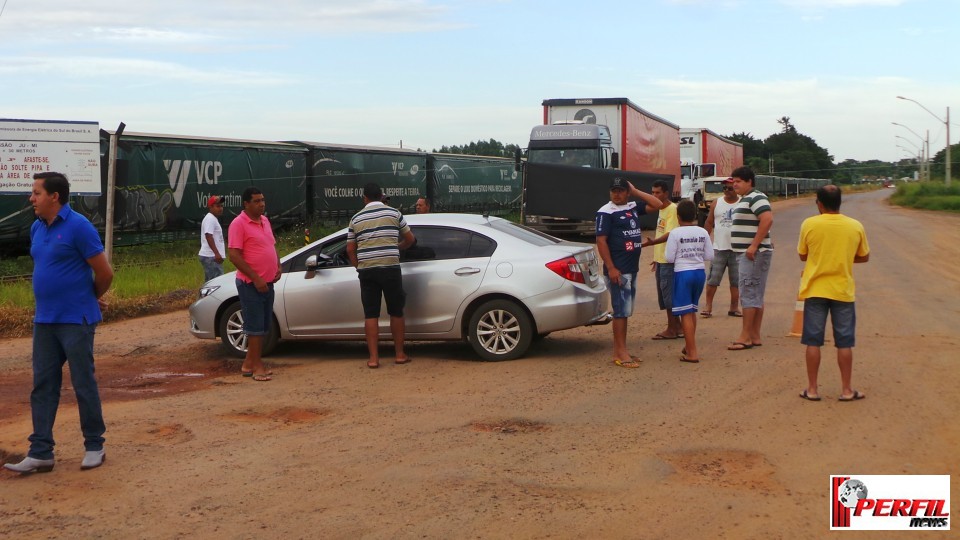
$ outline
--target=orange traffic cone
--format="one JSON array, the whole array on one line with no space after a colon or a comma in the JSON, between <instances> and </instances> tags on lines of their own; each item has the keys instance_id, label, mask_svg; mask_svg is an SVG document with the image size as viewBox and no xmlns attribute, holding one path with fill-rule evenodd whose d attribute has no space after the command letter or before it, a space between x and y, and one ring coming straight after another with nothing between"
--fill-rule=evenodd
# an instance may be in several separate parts
<instances>
[{"instance_id":1,"label":"orange traffic cone","mask_svg":"<svg viewBox=\"0 0 960 540\"><path fill-rule=\"evenodd\" d=\"M798 297L795 305L795 309L792 326L788 336L791 337L798 337L802 336L803 324L803 319L804 301Z\"/></svg>"},{"instance_id":2,"label":"orange traffic cone","mask_svg":"<svg viewBox=\"0 0 960 540\"><path fill-rule=\"evenodd\" d=\"M790 332L788 333L788 337L798 337L802 336L803 324L804 301L800 298L798 293L792 325ZM802 271L801 273L801 279L802 277Z\"/></svg>"}]
</instances>

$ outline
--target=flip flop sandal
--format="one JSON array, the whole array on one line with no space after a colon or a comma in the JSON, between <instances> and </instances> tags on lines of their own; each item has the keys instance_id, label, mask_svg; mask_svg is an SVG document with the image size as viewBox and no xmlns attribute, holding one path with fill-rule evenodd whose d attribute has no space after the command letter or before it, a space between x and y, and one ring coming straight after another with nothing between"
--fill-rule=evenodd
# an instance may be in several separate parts
<instances>
[{"instance_id":1,"label":"flip flop sandal","mask_svg":"<svg viewBox=\"0 0 960 540\"><path fill-rule=\"evenodd\" d=\"M800 392L799 397L811 401L821 401L822 398L819 396L810 396L807 391L806 389L801 393Z\"/></svg>"},{"instance_id":2,"label":"flip flop sandal","mask_svg":"<svg viewBox=\"0 0 960 540\"><path fill-rule=\"evenodd\" d=\"M866 396L857 390L855 390L853 395L849 397L844 397L842 396L838 398L838 401L843 401L843 402L860 400L865 398Z\"/></svg>"},{"instance_id":3,"label":"flip flop sandal","mask_svg":"<svg viewBox=\"0 0 960 540\"><path fill-rule=\"evenodd\" d=\"M620 367L629 368L639 368L640 366L639 360L622 361L619 359L614 359L614 363Z\"/></svg>"}]
</instances>

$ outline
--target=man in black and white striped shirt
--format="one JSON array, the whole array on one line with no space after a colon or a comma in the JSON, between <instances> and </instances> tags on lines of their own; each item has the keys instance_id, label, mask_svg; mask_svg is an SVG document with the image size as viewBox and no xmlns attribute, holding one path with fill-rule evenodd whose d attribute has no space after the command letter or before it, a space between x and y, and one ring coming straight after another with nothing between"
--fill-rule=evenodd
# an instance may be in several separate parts
<instances>
[{"instance_id":1,"label":"man in black and white striped shirt","mask_svg":"<svg viewBox=\"0 0 960 540\"><path fill-rule=\"evenodd\" d=\"M773 253L773 247L769 233L773 223L773 214L769 200L765 194L754 188L755 174L749 167L740 167L731 172L734 190L741 198L733 213L733 224L731 230L731 248L736 253L739 270L739 279L740 301L743 313L742 329L737 339L728 346L728 350L743 350L762 345L760 332L764 310L764 293Z\"/></svg>"},{"instance_id":2,"label":"man in black and white striped shirt","mask_svg":"<svg viewBox=\"0 0 960 540\"><path fill-rule=\"evenodd\" d=\"M411 360L404 352L405 322L403 316L405 301L399 257L399 251L415 244L415 237L400 212L382 202L382 190L376 183L367 183L363 189L364 208L351 219L348 230L346 250L351 263L358 271L365 322L365 336L369 353L368 368L379 368L378 340L381 299L385 300L396 354L395 364L406 364Z\"/></svg>"}]
</instances>

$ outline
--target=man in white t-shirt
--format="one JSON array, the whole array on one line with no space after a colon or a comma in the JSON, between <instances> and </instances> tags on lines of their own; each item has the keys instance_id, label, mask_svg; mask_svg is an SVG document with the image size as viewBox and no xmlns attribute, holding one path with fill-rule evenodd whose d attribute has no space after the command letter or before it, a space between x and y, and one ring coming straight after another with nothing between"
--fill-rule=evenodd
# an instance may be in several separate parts
<instances>
[{"instance_id":1,"label":"man in white t-shirt","mask_svg":"<svg viewBox=\"0 0 960 540\"><path fill-rule=\"evenodd\" d=\"M733 187L733 178L728 178L722 182L723 196L712 202L704 227L713 236L714 258L711 264L706 285L706 295L705 310L701 312L701 317L708 318L712 316L713 299L722 280L723 274L727 270L730 289L730 304L727 316L741 317L743 313L739 312L739 288L738 284L739 274L736 253L732 251L731 240L731 231L733 223L733 212L740 199Z\"/></svg>"},{"instance_id":2,"label":"man in white t-shirt","mask_svg":"<svg viewBox=\"0 0 960 540\"><path fill-rule=\"evenodd\" d=\"M224 259L225 247L222 228L218 218L222 215L224 208L223 196L210 196L207 203L209 212L202 221L200 249L198 255L204 271L205 282L224 274L222 264Z\"/></svg>"}]
</instances>

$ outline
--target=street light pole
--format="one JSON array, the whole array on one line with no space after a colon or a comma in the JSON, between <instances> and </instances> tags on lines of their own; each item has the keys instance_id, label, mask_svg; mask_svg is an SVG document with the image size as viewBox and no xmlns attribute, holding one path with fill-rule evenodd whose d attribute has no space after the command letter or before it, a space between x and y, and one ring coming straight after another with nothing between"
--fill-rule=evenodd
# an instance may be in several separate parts
<instances>
[{"instance_id":1,"label":"street light pole","mask_svg":"<svg viewBox=\"0 0 960 540\"><path fill-rule=\"evenodd\" d=\"M921 180L925 179L929 181L930 180L929 171L929 163L930 159L929 148L929 130L927 130L927 138L925 139L917 133L907 126L896 122L890 122L892 124L906 129L919 138L921 142L921 152L923 156L920 169Z\"/></svg>"},{"instance_id":2,"label":"street light pole","mask_svg":"<svg viewBox=\"0 0 960 540\"><path fill-rule=\"evenodd\" d=\"M946 120L943 120L920 103L915 100L901 96L897 96L897 98L913 102L922 108L939 121L945 123L946 129L946 143L945 158L946 162L945 177L945 185L949 188L951 181L951 155L950 122L950 112L949 105L946 109Z\"/></svg>"}]
</instances>

